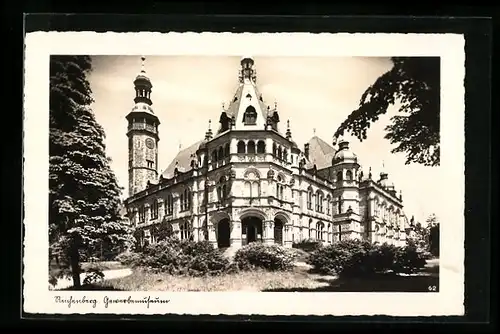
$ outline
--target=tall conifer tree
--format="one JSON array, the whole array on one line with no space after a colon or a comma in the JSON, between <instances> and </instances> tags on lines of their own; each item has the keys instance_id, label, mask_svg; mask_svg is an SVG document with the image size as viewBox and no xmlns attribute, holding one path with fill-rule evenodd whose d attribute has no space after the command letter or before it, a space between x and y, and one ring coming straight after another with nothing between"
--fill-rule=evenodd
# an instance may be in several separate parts
<instances>
[{"instance_id":1,"label":"tall conifer tree","mask_svg":"<svg viewBox=\"0 0 500 334\"><path fill-rule=\"evenodd\" d=\"M50 112L49 217L49 237L51 248L59 250L60 265L69 270L75 287L81 286L80 277L82 255L96 255L103 249L107 251L118 251L130 238L130 232L127 226L121 223L119 212L121 189L113 172L110 167L110 159L106 156L104 140L105 132L96 120L90 106L93 101L91 89L87 77L92 69L90 56L58 56L51 56L50 65Z\"/></svg>"}]
</instances>

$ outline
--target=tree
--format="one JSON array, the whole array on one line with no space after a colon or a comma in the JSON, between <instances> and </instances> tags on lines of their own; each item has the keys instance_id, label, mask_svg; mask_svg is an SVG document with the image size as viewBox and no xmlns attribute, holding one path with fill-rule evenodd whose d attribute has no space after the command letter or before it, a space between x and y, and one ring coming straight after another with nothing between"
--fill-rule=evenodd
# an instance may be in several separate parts
<instances>
[{"instance_id":1,"label":"tree","mask_svg":"<svg viewBox=\"0 0 500 334\"><path fill-rule=\"evenodd\" d=\"M108 250L118 247L130 240L130 231L120 220L119 210L121 189L110 166L110 159L106 156L104 143L105 135L103 128L98 124L90 107L93 101L87 75L92 69L90 56L50 56L50 112L49 177L49 239L52 251L59 255L59 263L72 275L74 287L80 287L81 259L85 256L91 256L100 253L102 246Z\"/></svg>"},{"instance_id":2,"label":"tree","mask_svg":"<svg viewBox=\"0 0 500 334\"><path fill-rule=\"evenodd\" d=\"M440 57L392 57L393 66L390 70L379 77L364 93L361 98L358 109L354 110L340 126L335 133L336 138L347 131L362 141L367 138L367 130L373 122L377 121L382 114L386 114L390 105L399 104L399 114L391 117L392 123L385 128L386 132L385 138L397 146L391 150L391 153L406 153L406 164L417 163L427 166L438 166L440 162Z\"/></svg>"},{"instance_id":3,"label":"tree","mask_svg":"<svg viewBox=\"0 0 500 334\"><path fill-rule=\"evenodd\" d=\"M428 235L429 251L432 255L437 256L439 256L439 249L440 233L440 229L439 222L435 214L431 214L426 220L427 224Z\"/></svg>"}]
</instances>

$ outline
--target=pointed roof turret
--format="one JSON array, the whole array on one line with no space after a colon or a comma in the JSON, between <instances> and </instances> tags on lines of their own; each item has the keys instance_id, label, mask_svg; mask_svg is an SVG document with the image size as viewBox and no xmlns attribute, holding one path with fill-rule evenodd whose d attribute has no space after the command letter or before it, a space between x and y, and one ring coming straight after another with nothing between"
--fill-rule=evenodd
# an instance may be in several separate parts
<instances>
[{"instance_id":1,"label":"pointed roof turret","mask_svg":"<svg viewBox=\"0 0 500 334\"><path fill-rule=\"evenodd\" d=\"M274 110L269 111L256 84L256 77L255 62L252 57L244 56L240 62L239 81L238 86L234 95L226 109L224 118L226 117L231 120L231 124L234 123L231 129L240 130L251 130L264 129L267 123L268 116L273 116Z\"/></svg>"}]
</instances>

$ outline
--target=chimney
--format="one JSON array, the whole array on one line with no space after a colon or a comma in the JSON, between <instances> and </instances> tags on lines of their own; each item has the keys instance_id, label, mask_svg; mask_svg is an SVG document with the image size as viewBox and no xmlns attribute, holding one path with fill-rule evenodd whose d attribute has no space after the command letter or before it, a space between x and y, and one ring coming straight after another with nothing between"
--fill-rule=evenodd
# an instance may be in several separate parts
<instances>
[{"instance_id":1,"label":"chimney","mask_svg":"<svg viewBox=\"0 0 500 334\"><path fill-rule=\"evenodd\" d=\"M304 145L304 154L307 159L309 159L309 144L307 143L305 144Z\"/></svg>"}]
</instances>

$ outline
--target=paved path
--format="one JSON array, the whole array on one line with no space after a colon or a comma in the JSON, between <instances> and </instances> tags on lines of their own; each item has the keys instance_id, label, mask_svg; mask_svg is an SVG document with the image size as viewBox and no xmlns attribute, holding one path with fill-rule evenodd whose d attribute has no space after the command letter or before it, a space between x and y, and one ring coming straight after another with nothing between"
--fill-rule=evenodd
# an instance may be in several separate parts
<instances>
[{"instance_id":1,"label":"paved path","mask_svg":"<svg viewBox=\"0 0 500 334\"><path fill-rule=\"evenodd\" d=\"M128 276L132 274L132 270L127 268L128 269L123 269L107 270L103 271L104 275L104 280L105 280L124 277ZM63 278L59 279L56 286L55 287L51 286L50 287L51 290L58 290L67 288L72 286L73 284L72 278ZM82 283L82 285L87 273L83 273L81 274L80 275L80 279Z\"/></svg>"}]
</instances>

